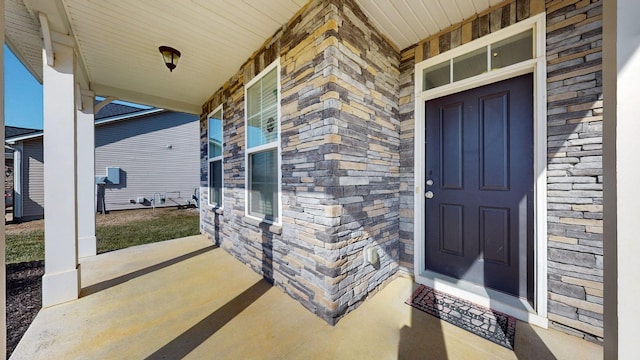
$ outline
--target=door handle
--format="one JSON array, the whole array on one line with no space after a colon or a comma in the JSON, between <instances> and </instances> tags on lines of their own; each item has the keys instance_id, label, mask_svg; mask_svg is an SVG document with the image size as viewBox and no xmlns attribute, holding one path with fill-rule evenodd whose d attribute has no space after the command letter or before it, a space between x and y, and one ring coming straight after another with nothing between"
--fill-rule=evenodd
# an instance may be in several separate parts
<instances>
[{"instance_id":1,"label":"door handle","mask_svg":"<svg viewBox=\"0 0 640 360\"><path fill-rule=\"evenodd\" d=\"M434 195L432 191L427 191L427 193L426 191L424 195L425 197L425 198L429 199L433 198Z\"/></svg>"}]
</instances>

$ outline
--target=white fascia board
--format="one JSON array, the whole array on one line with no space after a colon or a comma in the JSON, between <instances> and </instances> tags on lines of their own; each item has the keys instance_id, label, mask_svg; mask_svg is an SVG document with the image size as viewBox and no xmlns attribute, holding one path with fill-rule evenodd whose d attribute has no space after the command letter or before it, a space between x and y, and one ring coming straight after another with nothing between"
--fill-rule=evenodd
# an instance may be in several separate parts
<instances>
[{"instance_id":1,"label":"white fascia board","mask_svg":"<svg viewBox=\"0 0 640 360\"><path fill-rule=\"evenodd\" d=\"M13 137L5 139L5 143L10 144L14 144L18 142L32 139L37 138L43 136L43 131L37 131L39 132L35 132L23 135Z\"/></svg>"},{"instance_id":2,"label":"white fascia board","mask_svg":"<svg viewBox=\"0 0 640 360\"><path fill-rule=\"evenodd\" d=\"M154 108L146 110L110 117L94 121L96 126L114 122L128 120L140 117L166 112L167 110L163 109Z\"/></svg>"},{"instance_id":3,"label":"white fascia board","mask_svg":"<svg viewBox=\"0 0 640 360\"><path fill-rule=\"evenodd\" d=\"M202 105L206 100L196 103L188 103L147 94L143 94L138 92L119 88L92 82L91 87L97 96L107 97L112 96L116 97L120 100L165 109L172 111L181 112L200 116L202 110Z\"/></svg>"}]
</instances>

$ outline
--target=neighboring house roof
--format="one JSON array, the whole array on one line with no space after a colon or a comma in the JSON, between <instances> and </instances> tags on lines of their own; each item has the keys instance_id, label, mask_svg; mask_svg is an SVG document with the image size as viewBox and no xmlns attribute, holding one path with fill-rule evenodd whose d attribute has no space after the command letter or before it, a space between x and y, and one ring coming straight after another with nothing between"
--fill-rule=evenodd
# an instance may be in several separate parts
<instances>
[{"instance_id":1,"label":"neighboring house roof","mask_svg":"<svg viewBox=\"0 0 640 360\"><path fill-rule=\"evenodd\" d=\"M116 103L109 103L95 115L95 122L96 126L117 121L121 121L162 112L167 110L155 108L142 108ZM13 143L39 137L43 135L43 130L12 127L5 127L5 143ZM26 130L23 132L9 130L8 128L19 129Z\"/></svg>"},{"instance_id":2,"label":"neighboring house roof","mask_svg":"<svg viewBox=\"0 0 640 360\"><path fill-rule=\"evenodd\" d=\"M19 127L9 126L5 126L5 138L7 138L19 136L37 132L38 132L42 131L38 129L34 129Z\"/></svg>"},{"instance_id":3,"label":"neighboring house roof","mask_svg":"<svg viewBox=\"0 0 640 360\"><path fill-rule=\"evenodd\" d=\"M146 109L130 106L112 102L105 106L95 115L95 119L97 120L129 114L137 113L144 110L148 110L148 108ZM99 101L94 102L96 105L100 103Z\"/></svg>"},{"instance_id":4,"label":"neighboring house roof","mask_svg":"<svg viewBox=\"0 0 640 360\"><path fill-rule=\"evenodd\" d=\"M9 138L35 134L37 133L41 133L41 130L37 129L33 129L20 127L9 126L5 126L5 139ZM6 159L13 159L13 148L5 144L5 151L4 149Z\"/></svg>"}]
</instances>

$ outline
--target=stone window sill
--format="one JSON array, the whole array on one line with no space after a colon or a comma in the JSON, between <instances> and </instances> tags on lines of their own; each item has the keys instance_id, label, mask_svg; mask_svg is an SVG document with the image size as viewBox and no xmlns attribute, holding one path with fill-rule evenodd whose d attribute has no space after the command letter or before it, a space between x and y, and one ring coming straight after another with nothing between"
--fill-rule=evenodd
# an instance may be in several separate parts
<instances>
[{"instance_id":1,"label":"stone window sill","mask_svg":"<svg viewBox=\"0 0 640 360\"><path fill-rule=\"evenodd\" d=\"M270 232L274 234L281 235L282 231L282 227L281 226L266 222L262 220L249 217L245 216L242 221L246 224L252 225L256 227L259 227L261 230Z\"/></svg>"}]
</instances>

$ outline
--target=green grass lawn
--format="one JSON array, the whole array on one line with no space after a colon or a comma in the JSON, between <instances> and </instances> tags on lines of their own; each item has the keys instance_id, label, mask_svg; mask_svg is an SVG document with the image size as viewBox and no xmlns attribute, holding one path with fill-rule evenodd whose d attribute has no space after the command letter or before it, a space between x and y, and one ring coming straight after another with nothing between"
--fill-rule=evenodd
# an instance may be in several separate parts
<instances>
[{"instance_id":1,"label":"green grass lawn","mask_svg":"<svg viewBox=\"0 0 640 360\"><path fill-rule=\"evenodd\" d=\"M102 253L132 246L156 242L199 234L199 220L198 213L194 211L173 210L160 212L152 218L148 219L113 225L97 225L96 232L98 253ZM13 263L40 260L44 260L44 230L35 230L30 232L6 235L6 263Z\"/></svg>"}]
</instances>

